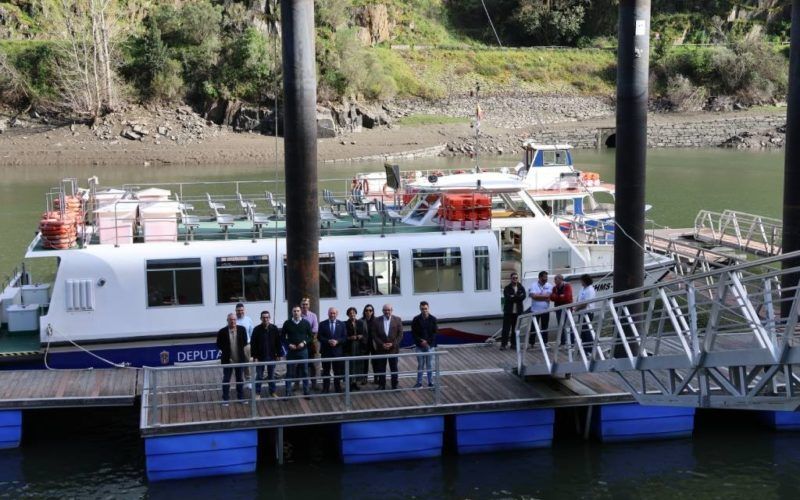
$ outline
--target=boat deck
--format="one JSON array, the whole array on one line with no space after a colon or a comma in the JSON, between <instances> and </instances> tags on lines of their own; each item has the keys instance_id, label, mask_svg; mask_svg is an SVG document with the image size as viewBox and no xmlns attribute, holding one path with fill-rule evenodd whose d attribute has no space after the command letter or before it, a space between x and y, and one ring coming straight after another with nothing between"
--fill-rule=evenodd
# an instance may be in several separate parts
<instances>
[{"instance_id":1,"label":"boat deck","mask_svg":"<svg viewBox=\"0 0 800 500\"><path fill-rule=\"evenodd\" d=\"M141 434L147 436L234 429L279 427L470 412L575 406L611 403L632 402L633 398L613 374L595 374L564 379L540 377L523 380L511 372L517 354L512 350L500 351L496 345L477 344L442 347L446 354L441 356L441 380L438 402L434 388L412 389L416 375L416 357L400 358L400 390L378 392L373 385L365 385L361 391L351 392L349 406L344 394L315 394L307 399L301 397L262 399L222 406L220 384L222 373L221 367L158 371L158 401L148 390L146 381L142 402ZM283 384L278 382L278 393L283 396ZM250 392L245 390L245 397L250 398ZM157 404L156 411L150 411Z\"/></svg>"}]
</instances>

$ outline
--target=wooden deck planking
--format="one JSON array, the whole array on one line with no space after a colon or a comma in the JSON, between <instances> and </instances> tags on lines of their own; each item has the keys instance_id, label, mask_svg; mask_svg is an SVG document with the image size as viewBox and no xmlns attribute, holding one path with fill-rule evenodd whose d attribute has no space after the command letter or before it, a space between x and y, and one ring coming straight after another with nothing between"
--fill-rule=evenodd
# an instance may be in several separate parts
<instances>
[{"instance_id":1,"label":"wooden deck planking","mask_svg":"<svg viewBox=\"0 0 800 500\"><path fill-rule=\"evenodd\" d=\"M84 406L110 406L133 405L135 400L138 370L132 369L104 369L100 370L28 370L0 371L0 409L49 408Z\"/></svg>"}]
</instances>

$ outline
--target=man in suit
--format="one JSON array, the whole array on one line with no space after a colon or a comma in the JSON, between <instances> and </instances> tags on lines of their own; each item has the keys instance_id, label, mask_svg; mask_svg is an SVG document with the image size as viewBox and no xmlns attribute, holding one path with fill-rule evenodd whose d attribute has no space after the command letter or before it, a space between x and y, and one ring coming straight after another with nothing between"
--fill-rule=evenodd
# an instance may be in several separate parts
<instances>
[{"instance_id":1,"label":"man in suit","mask_svg":"<svg viewBox=\"0 0 800 500\"><path fill-rule=\"evenodd\" d=\"M512 273L510 277L511 281L503 290L504 303L503 308L503 322L501 338L501 350L505 350L509 340L509 333L513 334L516 325L517 319L523 310L523 303L526 297L526 292L523 286L519 282L519 277L517 273ZM512 338L512 346L516 340Z\"/></svg>"},{"instance_id":2,"label":"man in suit","mask_svg":"<svg viewBox=\"0 0 800 500\"><path fill-rule=\"evenodd\" d=\"M399 353L399 349L403 334L403 328L402 321L399 317L392 314L394 308L389 304L385 304L382 309L383 315L377 319L377 327L373 339L373 347L375 355L382 355L395 354ZM378 383L379 389L386 389L386 370L387 358L375 359L376 376L378 377ZM392 389L397 389L398 385L398 359L389 357L388 362L391 373L391 383Z\"/></svg>"},{"instance_id":3,"label":"man in suit","mask_svg":"<svg viewBox=\"0 0 800 500\"><path fill-rule=\"evenodd\" d=\"M332 306L328 311L328 319L323 321L319 324L318 337L321 347L323 386L323 393L329 393L330 385L330 374L332 369L334 376L334 390L341 393L341 379L344 372L344 366L342 361L324 361L327 359L341 357L344 355L344 346L347 339L346 333L345 324L337 319L338 310Z\"/></svg>"},{"instance_id":4,"label":"man in suit","mask_svg":"<svg viewBox=\"0 0 800 500\"><path fill-rule=\"evenodd\" d=\"M270 323L271 316L269 311L262 311L260 316L261 322L253 329L251 337L251 354L253 361L260 362L269 362L279 360L282 355L282 348L280 340L280 333L276 325ZM267 365L267 377L269 389L269 396L273 397L277 397L275 379L275 365ZM261 395L261 389L264 372L264 365L256 366L256 385L255 389L259 398Z\"/></svg>"},{"instance_id":5,"label":"man in suit","mask_svg":"<svg viewBox=\"0 0 800 500\"><path fill-rule=\"evenodd\" d=\"M237 319L235 314L232 313L227 315L227 326L219 330L217 335L216 344L221 353L221 361L222 365L241 363L247 362L244 351L244 347L247 343L247 335L245 327L237 325ZM223 366L223 380L222 384L223 400L223 406L228 406L231 373L235 374L237 399L243 400L243 367L228 368ZM244 404L248 401L240 401Z\"/></svg>"}]
</instances>

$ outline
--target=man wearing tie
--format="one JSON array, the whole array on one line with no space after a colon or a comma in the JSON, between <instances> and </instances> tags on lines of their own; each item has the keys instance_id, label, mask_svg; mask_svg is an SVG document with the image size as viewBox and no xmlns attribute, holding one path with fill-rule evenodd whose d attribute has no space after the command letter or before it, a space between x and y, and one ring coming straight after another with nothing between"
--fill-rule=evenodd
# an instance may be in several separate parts
<instances>
[{"instance_id":1,"label":"man wearing tie","mask_svg":"<svg viewBox=\"0 0 800 500\"><path fill-rule=\"evenodd\" d=\"M399 353L399 349L403 334L403 330L402 321L399 317L392 314L394 308L389 304L385 304L382 309L383 315L377 319L377 326L373 340L374 354L379 355L395 354ZM386 389L386 370L387 358L379 358L375 360L375 374L378 378L378 383L379 389ZM398 385L398 359L396 357L387 359L391 373L391 383L392 389L397 389Z\"/></svg>"},{"instance_id":2,"label":"man wearing tie","mask_svg":"<svg viewBox=\"0 0 800 500\"><path fill-rule=\"evenodd\" d=\"M346 339L346 331L344 323L337 319L338 310L332 306L328 311L328 319L321 322L318 329L318 338L321 346L322 366L323 388L323 393L329 393L330 385L330 374L332 369L334 374L334 390L341 393L341 379L344 372L344 366L342 361L324 361L327 359L341 357L343 356L343 349Z\"/></svg>"},{"instance_id":3,"label":"man wearing tie","mask_svg":"<svg viewBox=\"0 0 800 500\"><path fill-rule=\"evenodd\" d=\"M223 366L223 384L222 388L223 396L223 406L228 406L230 388L229 383L232 373L235 375L237 399L243 400L243 367L228 368L224 366L229 364L244 363L248 361L244 352L244 347L247 342L246 328L237 325L237 317L232 313L227 315L227 326L218 331L216 342L217 347L221 352L221 363ZM248 401L240 401L245 404Z\"/></svg>"}]
</instances>

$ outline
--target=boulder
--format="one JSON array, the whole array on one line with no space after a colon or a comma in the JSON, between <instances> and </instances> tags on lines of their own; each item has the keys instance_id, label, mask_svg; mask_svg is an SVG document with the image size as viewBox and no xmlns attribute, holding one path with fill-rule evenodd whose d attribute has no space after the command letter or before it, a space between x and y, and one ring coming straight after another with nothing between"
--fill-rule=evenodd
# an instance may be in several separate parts
<instances>
[{"instance_id":1,"label":"boulder","mask_svg":"<svg viewBox=\"0 0 800 500\"><path fill-rule=\"evenodd\" d=\"M394 24L390 19L388 9L385 4L371 4L357 9L355 13L355 18L356 24L362 28L358 33L358 38L364 43L370 45L377 44L390 39Z\"/></svg>"},{"instance_id":2,"label":"boulder","mask_svg":"<svg viewBox=\"0 0 800 500\"><path fill-rule=\"evenodd\" d=\"M333 114L330 109L318 106L316 115L317 127L317 138L335 138L337 134L337 129Z\"/></svg>"},{"instance_id":3,"label":"boulder","mask_svg":"<svg viewBox=\"0 0 800 500\"><path fill-rule=\"evenodd\" d=\"M356 113L360 116L363 127L371 129L383 125L387 125L390 123L390 119L387 113L383 109L379 107L357 104L356 107Z\"/></svg>"},{"instance_id":4,"label":"boulder","mask_svg":"<svg viewBox=\"0 0 800 500\"><path fill-rule=\"evenodd\" d=\"M258 108L254 108L241 106L238 112L231 123L235 131L256 131L261 132L262 128L262 119L264 115L263 111Z\"/></svg>"}]
</instances>

